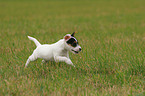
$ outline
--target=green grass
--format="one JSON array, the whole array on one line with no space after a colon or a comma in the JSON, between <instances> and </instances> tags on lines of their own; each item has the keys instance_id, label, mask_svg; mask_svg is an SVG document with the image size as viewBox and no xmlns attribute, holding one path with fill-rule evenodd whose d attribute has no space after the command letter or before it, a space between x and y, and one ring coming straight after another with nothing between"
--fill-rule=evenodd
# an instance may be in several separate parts
<instances>
[{"instance_id":1,"label":"green grass","mask_svg":"<svg viewBox=\"0 0 145 96\"><path fill-rule=\"evenodd\" d=\"M0 64L0 96L33 96L42 95L46 96L50 95L55 96L53 95L61 96L59 95L84 96L82 95L91 96L100 95L115 96L141 96L145 95L145 48L145 1L143 0L81 0L60 0L38 1L30 0L17 1L4 0L0 2ZM65 34L74 32L72 31L77 31L76 36L79 42L82 47L82 52L77 55L70 53L70 57L76 68L68 65L63 62L59 63L51 62L41 65L41 59L30 63L28 68L24 69L25 63L28 57L33 51L36 47L34 43L27 39L28 35L32 36L36 38L42 43L53 43L57 41L62 38Z\"/></svg>"}]
</instances>

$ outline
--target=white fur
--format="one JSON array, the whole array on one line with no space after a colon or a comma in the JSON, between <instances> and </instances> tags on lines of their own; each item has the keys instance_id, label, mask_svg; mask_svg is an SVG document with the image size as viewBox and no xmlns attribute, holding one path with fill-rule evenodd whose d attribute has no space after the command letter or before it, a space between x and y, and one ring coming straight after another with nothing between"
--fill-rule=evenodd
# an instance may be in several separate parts
<instances>
[{"instance_id":1,"label":"white fur","mask_svg":"<svg viewBox=\"0 0 145 96\"><path fill-rule=\"evenodd\" d=\"M69 53L68 52L70 51L74 53L76 52L73 52L75 51L80 52L79 51L81 50L79 50L81 47L79 45L76 47L75 48L70 46L70 45L67 44L65 39L62 39L57 42L53 44L47 44L41 45L35 38L28 36L29 39L33 41L34 41L35 45L36 43L37 48L34 50L32 55L30 56L29 57L25 65L26 68L27 66L30 62L31 61L33 61L39 58L42 58L43 59L42 62L51 61L60 62L64 61L66 63L74 66L75 67L69 57ZM67 36L69 35L70 37L70 34L65 35ZM74 50L74 51L71 51L73 50Z\"/></svg>"}]
</instances>

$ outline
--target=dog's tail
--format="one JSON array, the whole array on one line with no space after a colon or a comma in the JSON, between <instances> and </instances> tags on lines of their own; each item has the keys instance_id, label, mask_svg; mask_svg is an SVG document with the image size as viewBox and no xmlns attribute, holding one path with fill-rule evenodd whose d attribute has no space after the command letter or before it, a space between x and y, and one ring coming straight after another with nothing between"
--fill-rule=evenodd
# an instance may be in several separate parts
<instances>
[{"instance_id":1,"label":"dog's tail","mask_svg":"<svg viewBox=\"0 0 145 96\"><path fill-rule=\"evenodd\" d=\"M36 45L37 46L41 45L38 40L32 37L28 36L29 39L33 41Z\"/></svg>"}]
</instances>

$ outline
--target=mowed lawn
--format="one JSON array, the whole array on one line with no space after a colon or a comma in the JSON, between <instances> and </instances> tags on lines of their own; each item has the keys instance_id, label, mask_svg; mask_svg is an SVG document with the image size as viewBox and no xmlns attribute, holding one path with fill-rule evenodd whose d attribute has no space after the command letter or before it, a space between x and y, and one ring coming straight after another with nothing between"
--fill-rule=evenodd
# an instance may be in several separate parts
<instances>
[{"instance_id":1,"label":"mowed lawn","mask_svg":"<svg viewBox=\"0 0 145 96\"><path fill-rule=\"evenodd\" d=\"M47 96L94 96L98 95L99 96L141 96L145 95L145 33L145 0L46 0L42 1L30 0L1 0L0 3L0 96L40 96L38 95ZM75 31L77 31L76 36L82 49L81 53L77 55L70 53L70 57L72 61L76 67L75 68L62 62L61 63L49 62L45 64L41 65L42 58L30 63L27 68L24 68L27 58L31 55L33 51L36 47L34 43L27 38L28 35L37 38L41 44L49 43L50 44L62 39L64 35L70 33L70 34Z\"/></svg>"}]
</instances>

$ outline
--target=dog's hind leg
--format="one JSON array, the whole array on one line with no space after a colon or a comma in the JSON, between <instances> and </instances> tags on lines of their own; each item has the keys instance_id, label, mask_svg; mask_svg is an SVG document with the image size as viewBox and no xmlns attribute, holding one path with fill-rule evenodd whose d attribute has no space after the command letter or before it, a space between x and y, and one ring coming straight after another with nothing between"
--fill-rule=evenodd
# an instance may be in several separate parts
<instances>
[{"instance_id":1,"label":"dog's hind leg","mask_svg":"<svg viewBox=\"0 0 145 96\"><path fill-rule=\"evenodd\" d=\"M30 56L29 57L26 62L25 67L27 67L31 60L32 61L33 61L37 59L38 58L33 55L35 54L33 54Z\"/></svg>"}]
</instances>

